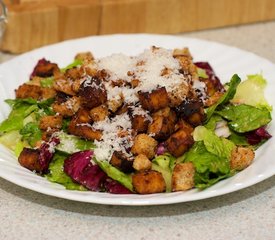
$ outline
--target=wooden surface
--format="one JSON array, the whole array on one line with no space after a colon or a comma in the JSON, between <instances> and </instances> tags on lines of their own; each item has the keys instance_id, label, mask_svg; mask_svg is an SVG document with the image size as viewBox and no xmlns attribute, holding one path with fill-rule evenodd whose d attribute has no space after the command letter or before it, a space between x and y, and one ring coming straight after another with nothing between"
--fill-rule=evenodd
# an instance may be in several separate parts
<instances>
[{"instance_id":1,"label":"wooden surface","mask_svg":"<svg viewBox=\"0 0 275 240\"><path fill-rule=\"evenodd\" d=\"M16 53L27 51L34 48L64 40L69 39L93 35L119 33L136 33L140 32L153 33L176 33L234 25L275 19L275 0L165 0L16 0L10 1L6 0L5 2L8 8L8 24L1 45L1 50Z\"/></svg>"}]
</instances>

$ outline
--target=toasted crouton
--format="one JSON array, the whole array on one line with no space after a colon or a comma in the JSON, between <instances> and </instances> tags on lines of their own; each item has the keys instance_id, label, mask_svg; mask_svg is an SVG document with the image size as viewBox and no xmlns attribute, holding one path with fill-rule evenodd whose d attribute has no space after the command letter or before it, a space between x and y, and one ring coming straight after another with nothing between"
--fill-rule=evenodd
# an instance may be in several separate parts
<instances>
[{"instance_id":1,"label":"toasted crouton","mask_svg":"<svg viewBox=\"0 0 275 240\"><path fill-rule=\"evenodd\" d=\"M108 115L108 110L106 106L107 105L101 105L99 106L94 108L90 110L90 115L92 119L94 122L103 121Z\"/></svg>"},{"instance_id":2,"label":"toasted crouton","mask_svg":"<svg viewBox=\"0 0 275 240\"><path fill-rule=\"evenodd\" d=\"M27 84L23 84L22 86L21 84L17 90L15 90L16 94L16 98L32 98L38 100L42 98L42 91L40 86Z\"/></svg>"},{"instance_id":3,"label":"toasted crouton","mask_svg":"<svg viewBox=\"0 0 275 240\"><path fill-rule=\"evenodd\" d=\"M240 171L244 169L249 166L252 162L255 156L255 155L254 151L250 148L244 147L236 147L232 152L230 162L230 167L235 170Z\"/></svg>"},{"instance_id":4,"label":"toasted crouton","mask_svg":"<svg viewBox=\"0 0 275 240\"><path fill-rule=\"evenodd\" d=\"M139 92L138 95L140 102L143 108L152 112L159 110L159 109L167 107L169 103L169 100L167 92L165 88L166 87L162 87L149 92Z\"/></svg>"},{"instance_id":5,"label":"toasted crouton","mask_svg":"<svg viewBox=\"0 0 275 240\"><path fill-rule=\"evenodd\" d=\"M48 130L46 129L51 128L60 129L62 126L62 122L63 118L62 115L56 115L52 116L45 116L41 117L39 125L39 128L43 130Z\"/></svg>"},{"instance_id":6,"label":"toasted crouton","mask_svg":"<svg viewBox=\"0 0 275 240\"><path fill-rule=\"evenodd\" d=\"M181 129L171 135L166 142L167 148L170 153L174 156L176 157L180 157L184 153L192 146L194 142L193 138L189 132L183 129Z\"/></svg>"},{"instance_id":7,"label":"toasted crouton","mask_svg":"<svg viewBox=\"0 0 275 240\"><path fill-rule=\"evenodd\" d=\"M132 180L133 186L135 191L140 194L145 194L160 193L165 192L166 188L166 184L164 179L161 173L153 170L148 170L150 171L141 171L134 174L133 173Z\"/></svg>"},{"instance_id":8,"label":"toasted crouton","mask_svg":"<svg viewBox=\"0 0 275 240\"><path fill-rule=\"evenodd\" d=\"M184 82L180 84L171 91L168 92L169 102L169 106L171 107L175 107L181 104L184 99L188 96L191 90L190 85Z\"/></svg>"},{"instance_id":9,"label":"toasted crouton","mask_svg":"<svg viewBox=\"0 0 275 240\"><path fill-rule=\"evenodd\" d=\"M72 83L74 82L69 79L59 78L60 79L56 79L53 84L53 88L57 91L62 92L68 95L72 95L71 96L75 95L75 93L72 88Z\"/></svg>"},{"instance_id":10,"label":"toasted crouton","mask_svg":"<svg viewBox=\"0 0 275 240\"><path fill-rule=\"evenodd\" d=\"M91 52L82 52L78 53L75 57L75 59L80 60L86 63L94 60L94 58Z\"/></svg>"},{"instance_id":11,"label":"toasted crouton","mask_svg":"<svg viewBox=\"0 0 275 240\"><path fill-rule=\"evenodd\" d=\"M137 155L139 154L143 154L149 158L150 159L152 159L155 155L155 150L158 144L156 140L146 134L140 134L135 137L133 147L132 145L131 151L132 153Z\"/></svg>"},{"instance_id":12,"label":"toasted crouton","mask_svg":"<svg viewBox=\"0 0 275 240\"><path fill-rule=\"evenodd\" d=\"M138 133L142 133L147 132L147 129L150 121L149 120L145 115L133 115L131 119L132 126L133 130L134 130Z\"/></svg>"},{"instance_id":13,"label":"toasted crouton","mask_svg":"<svg viewBox=\"0 0 275 240\"><path fill-rule=\"evenodd\" d=\"M55 112L60 114L66 117L71 116L72 116L79 110L80 106L80 101L78 97L74 96L72 97L67 99L63 102L59 103L60 102L54 102L52 105L52 107Z\"/></svg>"},{"instance_id":14,"label":"toasted crouton","mask_svg":"<svg viewBox=\"0 0 275 240\"><path fill-rule=\"evenodd\" d=\"M185 163L182 163L176 164L173 170L172 177L172 191L183 191L188 190L194 187L194 179L195 169L193 163L189 162Z\"/></svg>"},{"instance_id":15,"label":"toasted crouton","mask_svg":"<svg viewBox=\"0 0 275 240\"><path fill-rule=\"evenodd\" d=\"M134 169L139 171L144 170L150 170L152 166L152 162L143 154L139 154L139 155L135 157L133 164L133 167Z\"/></svg>"}]
</instances>

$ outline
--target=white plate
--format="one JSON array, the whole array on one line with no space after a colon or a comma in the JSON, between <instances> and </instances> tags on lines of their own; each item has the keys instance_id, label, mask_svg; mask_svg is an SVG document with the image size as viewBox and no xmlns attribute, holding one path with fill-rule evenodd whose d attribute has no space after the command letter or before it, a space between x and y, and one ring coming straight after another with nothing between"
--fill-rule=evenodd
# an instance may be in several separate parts
<instances>
[{"instance_id":1,"label":"white plate","mask_svg":"<svg viewBox=\"0 0 275 240\"><path fill-rule=\"evenodd\" d=\"M235 48L212 42L188 38L159 35L147 35L140 34L136 35L117 35L90 37L77 40L68 41L38 49L22 55L5 63L0 66L0 120L2 121L9 114L9 108L2 100L14 97L14 90L20 84L26 81L38 59L45 57L45 58L57 63L61 66L65 66L71 62L76 53L83 51L91 51L97 57L101 57L115 53L124 53L130 55L134 55L153 45L171 49L176 48L189 47L193 56L195 61L208 61L214 68L217 74L223 82L228 81L233 74L236 73L243 78L248 74L253 74L262 72L268 81L268 87L266 91L266 95L268 100L271 105L275 106L275 100L274 96L275 88L275 65L268 61L251 53ZM12 152L0 145L0 176L5 179L18 185L41 193L67 199L78 201L104 204L121 205L149 205L166 204L190 201L208 198L228 193L239 190L257 183L275 174L275 158L273 157L275 146L275 138L272 138L256 152L256 157L252 165L243 171L228 179L224 180L213 186L203 191L192 190L185 192L168 193L147 195L117 195L105 193L72 191L66 190L60 185L49 182L45 179L20 166ZM270 134L275 135L275 128L274 123L269 127ZM272 116L274 119L274 112Z\"/></svg>"}]
</instances>

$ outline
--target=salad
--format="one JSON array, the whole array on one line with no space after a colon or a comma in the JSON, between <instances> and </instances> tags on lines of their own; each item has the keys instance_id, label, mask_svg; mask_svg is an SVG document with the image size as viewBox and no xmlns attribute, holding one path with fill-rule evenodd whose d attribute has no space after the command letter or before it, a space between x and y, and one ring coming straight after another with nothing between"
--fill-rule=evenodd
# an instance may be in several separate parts
<instances>
[{"instance_id":1,"label":"salad","mask_svg":"<svg viewBox=\"0 0 275 240\"><path fill-rule=\"evenodd\" d=\"M18 158L19 164L53 182L58 183L71 190L107 192L117 194L145 194L180 191L185 191L193 188L204 189L223 179L230 177L249 166L253 161L256 149L266 142L271 136L268 132L268 125L271 121L272 108L265 99L264 92L266 81L261 74L249 75L243 82L236 73L223 85L208 62L194 62L188 48L170 50L153 46L137 56L129 56L117 54L97 59L89 52L77 54L74 61L64 69L46 59L39 60L30 76L29 81L19 86L15 91L16 99L7 99L6 103L10 105L11 111L9 115L0 125L0 143L11 149Z\"/></svg>"}]
</instances>

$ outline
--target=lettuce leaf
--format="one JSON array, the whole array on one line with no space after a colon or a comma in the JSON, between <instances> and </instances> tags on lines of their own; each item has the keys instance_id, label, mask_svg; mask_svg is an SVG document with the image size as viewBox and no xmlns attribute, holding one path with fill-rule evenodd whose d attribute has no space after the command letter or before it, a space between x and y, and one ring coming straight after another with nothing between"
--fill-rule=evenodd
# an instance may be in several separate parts
<instances>
[{"instance_id":1,"label":"lettuce leaf","mask_svg":"<svg viewBox=\"0 0 275 240\"><path fill-rule=\"evenodd\" d=\"M264 108L260 109L249 105L243 104L239 105L229 105L222 110L221 111L217 111L217 114L221 115L221 116L229 121L228 126L235 131L239 133L242 133L251 131L256 129L269 123L272 119L271 115L268 109Z\"/></svg>"},{"instance_id":2,"label":"lettuce leaf","mask_svg":"<svg viewBox=\"0 0 275 240\"><path fill-rule=\"evenodd\" d=\"M206 109L206 122L208 122L211 117L215 111L215 110L228 103L234 96L236 92L237 87L241 81L241 80L237 74L234 74L231 79L229 83L229 86L226 92L217 102L217 103Z\"/></svg>"},{"instance_id":3,"label":"lettuce leaf","mask_svg":"<svg viewBox=\"0 0 275 240\"><path fill-rule=\"evenodd\" d=\"M171 182L172 176L172 172L176 162L176 160L173 156L169 154L164 154L166 155L162 155L158 156L152 160L152 169L161 173L165 181L166 185L166 192L171 192L172 186Z\"/></svg>"},{"instance_id":4,"label":"lettuce leaf","mask_svg":"<svg viewBox=\"0 0 275 240\"><path fill-rule=\"evenodd\" d=\"M191 148L184 156L184 162L192 162L194 165L196 170L195 177L195 186L200 189L203 189L208 187L220 180L228 177L232 175L232 173L230 170L230 162L231 152L235 146L232 142L226 139L217 137L214 132L202 126L195 127L194 136L195 143Z\"/></svg>"},{"instance_id":5,"label":"lettuce leaf","mask_svg":"<svg viewBox=\"0 0 275 240\"><path fill-rule=\"evenodd\" d=\"M236 93L234 97L231 101L232 103L237 104L245 104L253 106L260 108L267 108L270 112L273 108L270 106L265 98L264 93L265 87L266 89L267 81L263 77L261 74L256 74L254 75L248 75L246 80L240 83L237 88Z\"/></svg>"},{"instance_id":6,"label":"lettuce leaf","mask_svg":"<svg viewBox=\"0 0 275 240\"><path fill-rule=\"evenodd\" d=\"M67 189L71 190L75 190L86 191L87 189L83 186L75 182L65 173L63 169L64 161L67 157L68 155L58 152L56 152L49 166L49 173L45 175L46 177L49 181L61 184Z\"/></svg>"}]
</instances>

